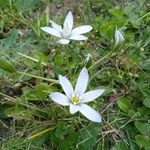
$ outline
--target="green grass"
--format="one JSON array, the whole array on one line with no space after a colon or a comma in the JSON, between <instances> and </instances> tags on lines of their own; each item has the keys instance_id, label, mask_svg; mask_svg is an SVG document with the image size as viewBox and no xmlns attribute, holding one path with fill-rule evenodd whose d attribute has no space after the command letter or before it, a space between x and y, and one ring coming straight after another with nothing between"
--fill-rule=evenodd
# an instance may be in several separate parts
<instances>
[{"instance_id":1,"label":"green grass","mask_svg":"<svg viewBox=\"0 0 150 150\"><path fill-rule=\"evenodd\" d=\"M72 150L76 149L85 150L89 150L93 149L98 150L150 150L150 65L150 28L149 24L150 20L150 13L148 10L150 3L146 0L129 1L125 0L85 0L81 1L53 0L11 0L1 0L0 3L0 97L0 149L5 150L48 150L52 149L65 150ZM51 101L48 97L49 93L56 91L63 91L58 82L58 74L67 75L74 84L80 71L84 66L88 68L90 75L90 80L88 90L99 88L105 88L106 92L90 105L101 113L103 120L101 124L93 123L78 113L73 115L70 114L67 107L62 107ZM48 25L50 19L61 24L70 9L74 14L74 22L75 26L86 24L92 25L94 29L88 34L88 40L82 43L73 40L69 45L63 46L56 43L54 37L46 34L40 30L40 27ZM125 35L125 41L114 49L114 34L116 25L118 28L127 27L124 31ZM89 53L93 56L91 60L87 65L85 62L85 55Z\"/></svg>"}]
</instances>

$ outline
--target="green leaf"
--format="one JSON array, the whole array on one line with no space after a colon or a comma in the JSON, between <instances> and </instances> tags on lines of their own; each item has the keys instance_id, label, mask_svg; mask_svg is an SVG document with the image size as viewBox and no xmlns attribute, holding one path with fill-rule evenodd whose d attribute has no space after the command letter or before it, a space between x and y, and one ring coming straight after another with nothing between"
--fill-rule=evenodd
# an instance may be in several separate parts
<instances>
[{"instance_id":1,"label":"green leaf","mask_svg":"<svg viewBox=\"0 0 150 150\"><path fill-rule=\"evenodd\" d=\"M135 138L137 144L142 147L148 148L149 147L150 149L150 138L148 136L140 135L136 135Z\"/></svg>"},{"instance_id":2,"label":"green leaf","mask_svg":"<svg viewBox=\"0 0 150 150\"><path fill-rule=\"evenodd\" d=\"M27 109L26 109L21 106L15 106L11 107L7 109L4 111L5 115L7 115L9 117L13 117L19 119L27 119L27 120L32 118L31 112Z\"/></svg>"},{"instance_id":3,"label":"green leaf","mask_svg":"<svg viewBox=\"0 0 150 150\"><path fill-rule=\"evenodd\" d=\"M11 73L15 73L16 71L16 70L15 66L11 64L5 60L4 59L0 59L0 68L1 68L6 71Z\"/></svg>"},{"instance_id":4,"label":"green leaf","mask_svg":"<svg viewBox=\"0 0 150 150\"><path fill-rule=\"evenodd\" d=\"M77 132L73 132L74 128L75 127L67 125L67 122L59 121L57 124L57 128L53 133L52 131L51 138L51 139L56 146L58 150L62 150L62 149L66 150L70 150L72 148L70 147L75 147L75 143L76 143L78 139L76 133Z\"/></svg>"},{"instance_id":5,"label":"green leaf","mask_svg":"<svg viewBox=\"0 0 150 150\"><path fill-rule=\"evenodd\" d=\"M63 63L63 59L61 55L57 55L54 60L55 64L57 65L61 65Z\"/></svg>"},{"instance_id":6,"label":"green leaf","mask_svg":"<svg viewBox=\"0 0 150 150\"><path fill-rule=\"evenodd\" d=\"M124 98L120 98L117 102L118 107L122 110L122 111L127 112L132 108L131 101L130 103L129 99Z\"/></svg>"},{"instance_id":7,"label":"green leaf","mask_svg":"<svg viewBox=\"0 0 150 150\"><path fill-rule=\"evenodd\" d=\"M48 63L48 57L42 53L38 51L37 51L35 52L34 53L34 57L38 60L45 63Z\"/></svg>"},{"instance_id":8,"label":"green leaf","mask_svg":"<svg viewBox=\"0 0 150 150\"><path fill-rule=\"evenodd\" d=\"M4 111L11 106L4 104L0 104L0 118L7 118L7 117L4 112Z\"/></svg>"},{"instance_id":9,"label":"green leaf","mask_svg":"<svg viewBox=\"0 0 150 150\"><path fill-rule=\"evenodd\" d=\"M0 0L0 5L3 9L4 6L4 8L9 6L10 4L9 0Z\"/></svg>"},{"instance_id":10,"label":"green leaf","mask_svg":"<svg viewBox=\"0 0 150 150\"><path fill-rule=\"evenodd\" d=\"M113 146L111 150L128 150L130 148L126 145L125 141L121 140L116 142L118 143L114 145L116 146Z\"/></svg>"},{"instance_id":11,"label":"green leaf","mask_svg":"<svg viewBox=\"0 0 150 150\"><path fill-rule=\"evenodd\" d=\"M150 108L150 99L149 98L145 98L143 102L143 103L146 107Z\"/></svg>"},{"instance_id":12,"label":"green leaf","mask_svg":"<svg viewBox=\"0 0 150 150\"><path fill-rule=\"evenodd\" d=\"M114 24L111 22L105 22L101 24L99 30L100 34L105 37L109 38L113 38L114 28L115 30Z\"/></svg>"},{"instance_id":13,"label":"green leaf","mask_svg":"<svg viewBox=\"0 0 150 150\"><path fill-rule=\"evenodd\" d=\"M100 127L99 125L92 124L88 126L89 127L84 128L78 132L78 145L79 149L84 150L89 150L93 149L96 144L96 141L97 143L99 133Z\"/></svg>"},{"instance_id":14,"label":"green leaf","mask_svg":"<svg viewBox=\"0 0 150 150\"><path fill-rule=\"evenodd\" d=\"M146 59L148 60L143 61L142 66L141 66L143 70L147 70L150 71L150 59Z\"/></svg>"},{"instance_id":15,"label":"green leaf","mask_svg":"<svg viewBox=\"0 0 150 150\"><path fill-rule=\"evenodd\" d=\"M60 144L63 139L64 141L65 137L64 136L66 135L68 131L67 130L68 128L66 123L64 122L59 122L57 125L57 130L56 128L55 133L54 131L51 135L51 137L54 143L55 141L56 144Z\"/></svg>"},{"instance_id":16,"label":"green leaf","mask_svg":"<svg viewBox=\"0 0 150 150\"><path fill-rule=\"evenodd\" d=\"M130 2L128 6L124 8L124 12L128 17L130 22L135 28L139 26L140 25L138 20L139 16L139 14L138 5L137 7L138 3L131 2L131 4Z\"/></svg>"},{"instance_id":17,"label":"green leaf","mask_svg":"<svg viewBox=\"0 0 150 150\"><path fill-rule=\"evenodd\" d=\"M35 5L38 5L40 0L17 0L16 3L17 8L19 12L25 12L33 9L37 6Z\"/></svg>"},{"instance_id":18,"label":"green leaf","mask_svg":"<svg viewBox=\"0 0 150 150\"><path fill-rule=\"evenodd\" d=\"M148 134L150 130L150 123L138 121L135 121L135 126L138 130L139 132L145 135L149 135Z\"/></svg>"},{"instance_id":19,"label":"green leaf","mask_svg":"<svg viewBox=\"0 0 150 150\"><path fill-rule=\"evenodd\" d=\"M34 90L35 93L37 97L44 99L46 99L48 95L48 94L49 93L45 92L49 90L49 88L48 84L44 83L41 83L37 84L37 85Z\"/></svg>"},{"instance_id":20,"label":"green leaf","mask_svg":"<svg viewBox=\"0 0 150 150\"><path fill-rule=\"evenodd\" d=\"M34 89L30 89L27 87L24 88L23 91L24 94L21 96L21 98L23 101L27 99L27 100L32 101L41 101L41 98L43 100L47 99L48 93L48 92L50 89L48 84L44 83L38 83L35 87Z\"/></svg>"},{"instance_id":21,"label":"green leaf","mask_svg":"<svg viewBox=\"0 0 150 150\"><path fill-rule=\"evenodd\" d=\"M8 50L6 51L10 53L13 54L15 50L14 49L15 46L14 45L16 44L19 37L18 36L18 31L15 29L10 30L7 34L6 37L6 38L3 39L3 48L6 50ZM13 48L13 52L12 50Z\"/></svg>"},{"instance_id":22,"label":"green leaf","mask_svg":"<svg viewBox=\"0 0 150 150\"><path fill-rule=\"evenodd\" d=\"M137 109L138 113L143 117L141 118L149 119L150 113L150 109L148 107L142 106L143 107L138 107Z\"/></svg>"}]
</instances>

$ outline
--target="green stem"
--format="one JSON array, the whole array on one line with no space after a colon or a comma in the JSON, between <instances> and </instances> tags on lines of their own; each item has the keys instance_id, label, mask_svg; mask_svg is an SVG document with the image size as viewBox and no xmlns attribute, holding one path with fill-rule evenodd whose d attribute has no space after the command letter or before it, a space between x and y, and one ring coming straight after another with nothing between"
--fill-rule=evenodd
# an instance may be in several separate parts
<instances>
[{"instance_id":1,"label":"green stem","mask_svg":"<svg viewBox=\"0 0 150 150\"><path fill-rule=\"evenodd\" d=\"M21 56L29 59L35 62L40 62L40 60L36 59L31 57L18 52L17 54ZM47 66L47 64L43 62L41 62L42 65Z\"/></svg>"},{"instance_id":2,"label":"green stem","mask_svg":"<svg viewBox=\"0 0 150 150\"><path fill-rule=\"evenodd\" d=\"M43 80L48 81L55 83L59 84L57 83L59 83L58 80L51 79L38 76L27 73L19 71L17 71L17 73L23 75L35 78Z\"/></svg>"},{"instance_id":3,"label":"green stem","mask_svg":"<svg viewBox=\"0 0 150 150\"><path fill-rule=\"evenodd\" d=\"M147 13L138 19L139 22L141 20L150 14L150 12Z\"/></svg>"},{"instance_id":4,"label":"green stem","mask_svg":"<svg viewBox=\"0 0 150 150\"><path fill-rule=\"evenodd\" d=\"M109 53L97 61L91 66L90 66L88 70L92 69L93 68L97 65L103 60L109 56L115 54L113 53L109 52L111 53Z\"/></svg>"},{"instance_id":5,"label":"green stem","mask_svg":"<svg viewBox=\"0 0 150 150\"><path fill-rule=\"evenodd\" d=\"M57 126L56 125L52 127L39 132L34 134L33 135L28 137L27 139L29 140L40 136L50 131L53 131Z\"/></svg>"},{"instance_id":6,"label":"green stem","mask_svg":"<svg viewBox=\"0 0 150 150\"><path fill-rule=\"evenodd\" d=\"M23 106L29 108L33 110L34 109L35 109L43 113L46 113L47 115L47 111L45 111L41 109L36 107L36 106L29 103L22 103L20 100L19 102L17 98L13 98L5 94L0 92L0 95L4 96L4 100L5 99L10 102L15 103L15 104L18 103Z\"/></svg>"}]
</instances>

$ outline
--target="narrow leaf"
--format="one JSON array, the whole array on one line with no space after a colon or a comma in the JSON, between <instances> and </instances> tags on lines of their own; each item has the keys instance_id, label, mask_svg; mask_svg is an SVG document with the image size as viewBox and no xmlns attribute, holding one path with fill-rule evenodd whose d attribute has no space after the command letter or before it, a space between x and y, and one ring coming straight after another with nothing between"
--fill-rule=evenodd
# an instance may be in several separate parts
<instances>
[{"instance_id":1,"label":"narrow leaf","mask_svg":"<svg viewBox=\"0 0 150 150\"><path fill-rule=\"evenodd\" d=\"M1 68L6 71L12 73L16 72L16 70L15 66L11 64L7 61L3 59L0 59L0 68Z\"/></svg>"}]
</instances>

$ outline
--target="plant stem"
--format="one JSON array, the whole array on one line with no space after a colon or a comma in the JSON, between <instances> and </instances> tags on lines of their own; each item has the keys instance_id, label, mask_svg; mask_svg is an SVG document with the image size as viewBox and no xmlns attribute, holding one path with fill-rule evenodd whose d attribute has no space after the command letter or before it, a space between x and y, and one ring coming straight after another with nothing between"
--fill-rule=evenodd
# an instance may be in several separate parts
<instances>
[{"instance_id":1,"label":"plant stem","mask_svg":"<svg viewBox=\"0 0 150 150\"><path fill-rule=\"evenodd\" d=\"M92 69L93 68L97 65L103 60L109 56L114 54L116 54L111 52L109 53L97 61L91 66L90 66L88 70Z\"/></svg>"},{"instance_id":2,"label":"plant stem","mask_svg":"<svg viewBox=\"0 0 150 150\"><path fill-rule=\"evenodd\" d=\"M41 110L43 109L38 108L34 105L30 103L24 103L20 101L16 98L11 97L5 94L0 92L0 95L5 97L3 98L8 101L16 104L17 103L25 107L29 108L33 110L35 109L43 113L46 113L47 115L47 111Z\"/></svg>"},{"instance_id":3,"label":"plant stem","mask_svg":"<svg viewBox=\"0 0 150 150\"><path fill-rule=\"evenodd\" d=\"M19 55L29 59L36 62L40 62L40 60L36 59L31 57L18 52ZM47 66L47 64L43 62L41 62L42 65Z\"/></svg>"},{"instance_id":4,"label":"plant stem","mask_svg":"<svg viewBox=\"0 0 150 150\"><path fill-rule=\"evenodd\" d=\"M51 79L38 76L27 73L19 71L17 71L17 73L23 75L35 78L43 80L48 81L55 83L59 84L57 83L59 83L58 80Z\"/></svg>"},{"instance_id":5,"label":"plant stem","mask_svg":"<svg viewBox=\"0 0 150 150\"><path fill-rule=\"evenodd\" d=\"M147 13L138 19L139 22L141 20L150 14L150 12Z\"/></svg>"},{"instance_id":6,"label":"plant stem","mask_svg":"<svg viewBox=\"0 0 150 150\"><path fill-rule=\"evenodd\" d=\"M39 132L34 134L31 136L27 138L29 140L40 136L50 131L54 130L57 126L56 125L52 127Z\"/></svg>"}]
</instances>

